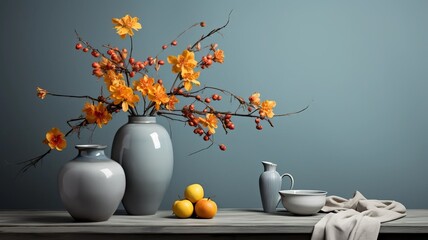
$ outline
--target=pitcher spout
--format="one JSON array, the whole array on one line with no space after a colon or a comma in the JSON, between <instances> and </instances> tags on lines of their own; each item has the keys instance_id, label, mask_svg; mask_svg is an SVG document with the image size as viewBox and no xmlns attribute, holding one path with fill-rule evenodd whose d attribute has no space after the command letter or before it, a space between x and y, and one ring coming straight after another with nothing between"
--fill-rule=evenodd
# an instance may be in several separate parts
<instances>
[{"instance_id":1,"label":"pitcher spout","mask_svg":"<svg viewBox=\"0 0 428 240\"><path fill-rule=\"evenodd\" d=\"M264 171L276 171L277 164L270 162L266 161L262 161L262 163L264 167Z\"/></svg>"}]
</instances>

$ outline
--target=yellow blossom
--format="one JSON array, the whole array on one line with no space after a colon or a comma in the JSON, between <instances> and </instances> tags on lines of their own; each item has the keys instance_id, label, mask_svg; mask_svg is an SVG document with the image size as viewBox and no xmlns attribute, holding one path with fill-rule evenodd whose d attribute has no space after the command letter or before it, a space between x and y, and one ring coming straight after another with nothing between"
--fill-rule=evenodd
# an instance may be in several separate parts
<instances>
[{"instance_id":1,"label":"yellow blossom","mask_svg":"<svg viewBox=\"0 0 428 240\"><path fill-rule=\"evenodd\" d=\"M46 92L48 91L39 87L37 87L37 95L40 99L44 99L46 96L48 92Z\"/></svg>"},{"instance_id":2,"label":"yellow blossom","mask_svg":"<svg viewBox=\"0 0 428 240\"><path fill-rule=\"evenodd\" d=\"M119 19L118 18L114 18L112 19L112 23L117 25L113 27L117 30L117 34L123 39L128 35L132 37L134 34L132 29L136 30L137 31L142 28L141 24L138 22L139 18L137 17L132 17L128 15L125 15L125 16Z\"/></svg>"},{"instance_id":3,"label":"yellow blossom","mask_svg":"<svg viewBox=\"0 0 428 240\"><path fill-rule=\"evenodd\" d=\"M57 128L53 128L47 132L45 138L43 142L48 145L51 149L55 149L59 151L62 151L65 147L66 149L67 143L64 134Z\"/></svg>"},{"instance_id":4,"label":"yellow blossom","mask_svg":"<svg viewBox=\"0 0 428 240\"><path fill-rule=\"evenodd\" d=\"M166 109L171 110L169 111L175 110L175 104L179 102L179 99L174 95L173 95L169 97L169 100L167 104L166 105Z\"/></svg>"},{"instance_id":5,"label":"yellow blossom","mask_svg":"<svg viewBox=\"0 0 428 240\"><path fill-rule=\"evenodd\" d=\"M109 60L103 56L102 55L101 60L102 61L98 62L100 66L100 68L104 70L107 69L108 63L110 63L110 60Z\"/></svg>"},{"instance_id":6,"label":"yellow blossom","mask_svg":"<svg viewBox=\"0 0 428 240\"><path fill-rule=\"evenodd\" d=\"M215 51L214 54L214 59L213 59L215 62L222 63L224 62L224 51L219 49Z\"/></svg>"},{"instance_id":7,"label":"yellow blossom","mask_svg":"<svg viewBox=\"0 0 428 240\"><path fill-rule=\"evenodd\" d=\"M186 50L184 50L181 55L175 56L168 56L167 60L172 66L172 71L173 73L177 73L181 72L182 76L185 73L189 72L193 72L193 69L197 66L197 62L194 58L194 53L190 51Z\"/></svg>"},{"instance_id":8,"label":"yellow blossom","mask_svg":"<svg viewBox=\"0 0 428 240\"><path fill-rule=\"evenodd\" d=\"M250 104L254 105L255 106L259 106L260 104L260 93L256 92L254 92L249 98Z\"/></svg>"},{"instance_id":9,"label":"yellow blossom","mask_svg":"<svg viewBox=\"0 0 428 240\"><path fill-rule=\"evenodd\" d=\"M115 85L125 85L125 81L123 75L112 70L108 70L104 75L104 81L108 90L110 91L110 86Z\"/></svg>"},{"instance_id":10,"label":"yellow blossom","mask_svg":"<svg viewBox=\"0 0 428 240\"><path fill-rule=\"evenodd\" d=\"M125 85L119 84L117 85L111 85L109 89L110 93L111 93L110 97L114 100L114 104L116 105L121 104L123 112L127 112L129 108L130 107L135 108L135 103L139 101L139 99L138 95L134 95L133 89Z\"/></svg>"},{"instance_id":11,"label":"yellow blossom","mask_svg":"<svg viewBox=\"0 0 428 240\"><path fill-rule=\"evenodd\" d=\"M149 100L155 103L155 109L158 110L160 109L160 105L162 104L166 104L169 102L169 98L163 85L157 83L155 84L154 84L152 88L150 88L148 92L148 96Z\"/></svg>"},{"instance_id":12,"label":"yellow blossom","mask_svg":"<svg viewBox=\"0 0 428 240\"><path fill-rule=\"evenodd\" d=\"M273 109L276 105L276 102L274 101L266 100L262 102L259 111L259 113L261 117L265 117L272 118L274 115Z\"/></svg>"},{"instance_id":13,"label":"yellow blossom","mask_svg":"<svg viewBox=\"0 0 428 240\"><path fill-rule=\"evenodd\" d=\"M139 79L138 81L134 81L133 86L134 84L134 89L141 92L143 96L146 96L148 93L150 88L152 88L154 84L154 78L151 78L147 76L149 75L144 75L144 77Z\"/></svg>"},{"instance_id":14,"label":"yellow blossom","mask_svg":"<svg viewBox=\"0 0 428 240\"><path fill-rule=\"evenodd\" d=\"M203 126L208 128L209 129L209 133L214 134L215 132L215 128L217 128L217 118L214 114L208 113L207 115L206 113L206 118L199 117L199 121Z\"/></svg>"},{"instance_id":15,"label":"yellow blossom","mask_svg":"<svg viewBox=\"0 0 428 240\"><path fill-rule=\"evenodd\" d=\"M85 118L86 119L88 123L96 123L100 129L104 123L104 125L106 124L110 121L112 117L111 113L109 113L106 107L100 101L97 106L87 102L82 110L86 115Z\"/></svg>"},{"instance_id":16,"label":"yellow blossom","mask_svg":"<svg viewBox=\"0 0 428 240\"><path fill-rule=\"evenodd\" d=\"M184 83L184 86L187 91L190 91L192 88L192 84L199 86L200 86L200 82L196 80L199 78L200 72L188 72L186 73L182 73L182 79Z\"/></svg>"}]
</instances>

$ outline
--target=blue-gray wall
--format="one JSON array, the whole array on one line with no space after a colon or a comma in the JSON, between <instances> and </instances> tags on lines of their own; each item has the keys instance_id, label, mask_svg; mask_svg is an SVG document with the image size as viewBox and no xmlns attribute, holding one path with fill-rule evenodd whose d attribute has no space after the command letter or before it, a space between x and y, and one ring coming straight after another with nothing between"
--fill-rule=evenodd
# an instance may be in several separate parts
<instances>
[{"instance_id":1,"label":"blue-gray wall","mask_svg":"<svg viewBox=\"0 0 428 240\"><path fill-rule=\"evenodd\" d=\"M225 153L214 148L192 156L188 154L206 145L181 123L172 122L172 138L175 150L174 177L161 208L167 209L187 184L198 182L204 185L208 195L214 195L220 207L261 207L258 189L258 178L262 170L261 160L267 160L277 163L279 172L291 172L296 180L296 189L323 189L332 194L350 198L357 189L369 198L393 199L401 202L410 208L428 208L428 93L428 1L392 1L388 0L340 1L270 1L241 0L201 1L194 0L176 1L77 1L53 0L33 1L11 0L2 2L0 11L1 25L0 49L2 70L1 81L0 209L19 208L62 209L56 186L56 178L59 168L76 154L73 144L89 142L89 134L69 139L69 148L60 153L56 152L48 156L41 166L22 175L17 175L18 168L13 163L30 158L46 150L46 146L41 143L44 133L53 126L66 130L65 120L79 116L84 100L48 98L41 102L35 95L35 87L40 86L54 92L97 95L101 84L91 74L90 64L93 58L75 50L75 29L87 40L98 46L105 43L127 47L130 41L120 40L112 28L111 18L129 14L139 17L144 28L135 35L135 56L140 57L156 54L160 46L174 37L192 23L204 20L208 26L205 30L222 25L226 21L229 11L233 9L230 25L212 40L218 42L225 51L225 63L202 73L201 81L229 89L245 97L256 91L260 91L264 99L276 99L276 113L294 111L309 104L310 108L304 113L290 117L274 119L275 128L266 127L260 132L255 129L252 120L236 120L236 130L227 136L221 133L216 138L229 146ZM125 114L121 114L102 129L95 131L92 141L110 145L115 132L126 120ZM198 38L202 33L199 29L183 37L179 48L172 49L171 54L177 54L190 40ZM170 81L169 69L161 73L165 82ZM159 120L167 128L167 120Z\"/></svg>"}]
</instances>

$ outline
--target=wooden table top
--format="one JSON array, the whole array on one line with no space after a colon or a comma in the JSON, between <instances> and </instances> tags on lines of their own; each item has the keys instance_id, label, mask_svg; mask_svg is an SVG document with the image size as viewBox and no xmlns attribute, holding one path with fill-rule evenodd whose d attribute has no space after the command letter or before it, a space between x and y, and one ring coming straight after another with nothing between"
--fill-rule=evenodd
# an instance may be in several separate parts
<instances>
[{"instance_id":1,"label":"wooden table top","mask_svg":"<svg viewBox=\"0 0 428 240\"><path fill-rule=\"evenodd\" d=\"M157 215L147 216L135 216L123 214L115 214L108 221L102 222L75 222L67 212L63 211L14 211L6 210L0 211L0 234L5 233L13 234L18 233L99 233L107 234L111 233L144 234L220 234L247 233L267 233L271 234L292 233L312 233L313 227L325 214L319 214L312 216L295 216L284 211L280 211L273 214L267 214L257 209L221 209L213 219L178 219L174 217L170 211L158 211ZM380 233L428 233L428 209L409 209L406 217L390 222L382 224Z\"/></svg>"}]
</instances>

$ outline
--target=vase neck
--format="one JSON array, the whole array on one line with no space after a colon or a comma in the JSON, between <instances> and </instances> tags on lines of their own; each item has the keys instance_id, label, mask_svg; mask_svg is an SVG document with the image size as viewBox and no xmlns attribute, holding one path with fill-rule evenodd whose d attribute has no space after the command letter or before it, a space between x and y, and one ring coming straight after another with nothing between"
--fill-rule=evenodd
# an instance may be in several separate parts
<instances>
[{"instance_id":1,"label":"vase neck","mask_svg":"<svg viewBox=\"0 0 428 240\"><path fill-rule=\"evenodd\" d=\"M107 147L104 145L90 144L92 145L76 145L75 148L79 150L79 156L85 157L89 157L96 158L105 157L104 149Z\"/></svg>"},{"instance_id":2,"label":"vase neck","mask_svg":"<svg viewBox=\"0 0 428 240\"><path fill-rule=\"evenodd\" d=\"M156 117L150 116L129 116L128 121L130 123L156 123Z\"/></svg>"}]
</instances>

